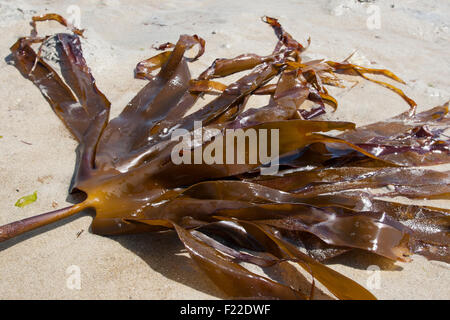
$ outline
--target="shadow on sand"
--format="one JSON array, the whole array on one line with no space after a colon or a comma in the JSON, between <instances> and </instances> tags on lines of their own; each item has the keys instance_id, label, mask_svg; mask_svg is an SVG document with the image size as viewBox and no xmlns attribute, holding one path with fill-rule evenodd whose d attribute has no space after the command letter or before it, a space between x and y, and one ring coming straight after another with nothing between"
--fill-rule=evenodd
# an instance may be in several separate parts
<instances>
[{"instance_id":1,"label":"shadow on sand","mask_svg":"<svg viewBox=\"0 0 450 320\"><path fill-rule=\"evenodd\" d=\"M183 245L174 232L173 231L163 232L114 236L110 237L142 259L151 269L161 274L165 277L171 280L187 286L204 293L215 297L224 299L226 297L203 273L195 264L186 251Z\"/></svg>"}]
</instances>

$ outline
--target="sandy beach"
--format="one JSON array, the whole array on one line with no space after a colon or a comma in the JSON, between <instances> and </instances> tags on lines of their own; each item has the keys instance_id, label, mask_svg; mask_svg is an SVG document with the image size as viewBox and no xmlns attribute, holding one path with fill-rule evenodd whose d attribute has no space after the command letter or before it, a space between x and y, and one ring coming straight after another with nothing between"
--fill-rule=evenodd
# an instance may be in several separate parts
<instances>
[{"instance_id":1,"label":"sandy beach","mask_svg":"<svg viewBox=\"0 0 450 320\"><path fill-rule=\"evenodd\" d=\"M0 225L70 205L67 197L74 166L76 142L52 110L37 88L8 63L9 48L20 36L29 35L31 16L52 12L76 17L86 36L82 41L84 55L100 89L112 103L111 118L115 117L145 84L144 80L134 79L133 72L136 63L157 53L151 45L177 41L180 34L197 34L206 40L206 52L200 60L190 64L192 75L196 76L218 57L230 57L249 52L264 55L270 53L276 42L273 30L259 20L264 14L278 18L288 32L304 44L311 36L311 45L305 54L310 59L325 58L340 62L357 49L352 59L354 63L373 68L387 68L407 82L399 87L417 102L419 112L450 100L450 1L390 0L368 1L344 0L217 1L211 0L166 0L36 1L16 1L0 0L0 83L0 186ZM93 234L89 229L92 217L88 212L0 244L0 299L221 299L223 295L196 267L185 251L180 241L172 234L150 234L104 237ZM329 266L366 286L373 273L370 266L380 267L379 286L371 290L379 299L450 299L450 265L416 256L411 263L393 262L369 253L355 252L333 260ZM357 78L358 83L352 88L340 89L332 88L331 92L339 101L338 111L327 113L323 119L351 121L361 125L379 121L406 111L409 107L398 95L372 83ZM23 208L14 206L16 200L37 190L37 201ZM38 25L41 34L65 30L52 21ZM80 272L80 287L74 287L69 284L74 271ZM266 97L259 97L249 101L249 107L263 105ZM450 208L450 201L428 201L423 203Z\"/></svg>"}]
</instances>

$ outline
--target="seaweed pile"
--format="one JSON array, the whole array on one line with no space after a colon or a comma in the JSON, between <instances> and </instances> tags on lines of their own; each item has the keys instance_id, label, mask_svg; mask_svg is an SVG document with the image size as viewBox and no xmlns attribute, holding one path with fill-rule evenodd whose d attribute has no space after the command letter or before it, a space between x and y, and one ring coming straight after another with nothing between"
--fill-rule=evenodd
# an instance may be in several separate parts
<instances>
[{"instance_id":1,"label":"seaweed pile","mask_svg":"<svg viewBox=\"0 0 450 320\"><path fill-rule=\"evenodd\" d=\"M278 40L272 53L266 56L245 54L229 59L217 59L197 78L191 79L188 63L198 59L205 51L205 41L197 36L182 35L176 44L166 43L156 48L163 52L137 64L135 76L148 81L118 117L109 121L110 103L97 87L83 56L80 38L84 34L55 13L33 18L31 36L20 38L11 48L15 67L38 87L54 111L78 141L77 160L71 191L85 194L84 201L63 209L50 212L0 227L0 242L25 232L70 216L87 208L96 209L91 231L102 236L144 232L174 231L198 266L229 298L309 299L314 297L315 282L319 282L337 299L375 299L367 289L323 264L326 260L352 250L365 250L392 260L407 261L413 252L435 260L450 262L449 209L395 203L386 197L402 196L414 199L449 199L449 173L423 167L449 163L449 143L446 131L449 125L448 104L416 114L416 103L393 85L377 79L382 76L397 82L404 82L389 70L365 68L345 61L301 60L306 47L295 40L274 18L264 17L263 21L272 27ZM278 128L280 141L279 172L273 175L262 175L258 169L267 164L174 164L170 157L174 144L169 135L176 128L194 132L194 121L201 121L205 130L214 129L224 136L227 129ZM410 107L405 113L388 120L357 128L350 122L313 120L339 104L327 91L328 86L343 87L342 74L359 77L379 84L399 94ZM36 21L57 20L72 32L40 37L36 29ZM40 54L52 38L58 57L59 71L52 67ZM260 108L245 109L249 96L270 95L270 103ZM229 86L215 80L244 70L248 72ZM215 98L195 112L189 111L206 94L216 94ZM206 139L193 144L192 149L204 147L212 140ZM248 268L250 264L271 272L259 273ZM192 59L184 55L196 46L198 52ZM308 286L295 285L288 277ZM282 277L268 276L278 272Z\"/></svg>"}]
</instances>

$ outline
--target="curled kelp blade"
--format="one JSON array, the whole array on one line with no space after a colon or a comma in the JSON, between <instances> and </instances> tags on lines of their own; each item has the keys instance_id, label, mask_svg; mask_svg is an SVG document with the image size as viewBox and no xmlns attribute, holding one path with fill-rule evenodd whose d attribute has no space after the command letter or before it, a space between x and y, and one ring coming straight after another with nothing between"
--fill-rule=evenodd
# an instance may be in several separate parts
<instances>
[{"instance_id":1,"label":"curled kelp blade","mask_svg":"<svg viewBox=\"0 0 450 320\"><path fill-rule=\"evenodd\" d=\"M161 68L165 64L166 64L173 52L171 51L165 51L161 53L149 58L142 61L137 64L135 71L135 77L142 79L150 79L154 76L152 73L153 71Z\"/></svg>"},{"instance_id":2,"label":"curled kelp blade","mask_svg":"<svg viewBox=\"0 0 450 320\"><path fill-rule=\"evenodd\" d=\"M36 37L37 33L37 29L36 22L49 21L51 20L59 22L61 25L65 26L69 29L75 34L79 36L83 36L83 34L84 30L80 30L70 23L62 16L58 14L52 13L42 15L38 16L33 16L32 19L31 23L30 23L32 27L31 35Z\"/></svg>"},{"instance_id":3,"label":"curled kelp blade","mask_svg":"<svg viewBox=\"0 0 450 320\"><path fill-rule=\"evenodd\" d=\"M306 299L305 295L293 289L251 272L225 258L225 256L216 250L203 244L191 236L189 232L175 225L175 229L179 237L194 260L199 266L219 287L222 290L233 297L267 297L281 299Z\"/></svg>"},{"instance_id":4,"label":"curled kelp blade","mask_svg":"<svg viewBox=\"0 0 450 320\"><path fill-rule=\"evenodd\" d=\"M238 263L243 262L250 263L263 268L273 267L282 262L287 261L284 259L279 259L275 256L265 251L261 244L238 225L229 221L219 221L217 222L205 223L203 226L196 228L193 233L195 237L199 238L207 244L220 251L234 258L234 261Z\"/></svg>"},{"instance_id":5,"label":"curled kelp blade","mask_svg":"<svg viewBox=\"0 0 450 320\"><path fill-rule=\"evenodd\" d=\"M168 63L174 53L172 50L170 51L165 51L161 53L149 58L139 62L135 69L135 77L143 79L152 79L153 77L152 71L159 69L163 67ZM182 35L176 45L168 42L153 49L160 50L164 50L168 48L176 48L173 50L179 50L186 51L197 45L199 46L199 50L195 57L190 59L186 58L189 61L193 61L197 60L201 56L202 56L205 50L205 40L196 35L191 36L187 35ZM173 67L178 63L175 60Z\"/></svg>"},{"instance_id":6,"label":"curled kelp blade","mask_svg":"<svg viewBox=\"0 0 450 320\"><path fill-rule=\"evenodd\" d=\"M409 115L414 115L417 106L416 102L407 96L403 91L396 87L388 83L370 78L366 76L367 73L370 74L382 75L403 84L406 83L389 70L383 69L379 69L367 68L352 64L346 61L340 63L331 61L326 61L326 63L334 69L334 72L338 72L353 75L357 75L362 77L365 79L383 86L391 90L396 93L404 99L410 106Z\"/></svg>"},{"instance_id":7,"label":"curled kelp blade","mask_svg":"<svg viewBox=\"0 0 450 320\"><path fill-rule=\"evenodd\" d=\"M299 54L305 50L305 47L302 45L297 41L287 32L284 29L281 25L276 18L268 17L269 16L265 16L261 19L272 27L277 37L282 44L289 49L292 49L298 52L298 54Z\"/></svg>"}]
</instances>

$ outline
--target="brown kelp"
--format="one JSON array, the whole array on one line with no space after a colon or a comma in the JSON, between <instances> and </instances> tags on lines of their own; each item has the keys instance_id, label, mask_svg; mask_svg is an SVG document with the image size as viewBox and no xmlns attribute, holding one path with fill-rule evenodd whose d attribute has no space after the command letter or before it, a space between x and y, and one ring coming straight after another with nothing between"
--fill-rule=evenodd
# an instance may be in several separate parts
<instances>
[{"instance_id":1,"label":"brown kelp","mask_svg":"<svg viewBox=\"0 0 450 320\"><path fill-rule=\"evenodd\" d=\"M449 199L449 174L422 167L449 162L449 141L445 132L449 125L448 104L417 114L415 102L394 85L366 76L370 74L405 83L389 70L367 68L349 63L318 60L303 61L302 54L307 48L298 42L274 18L266 17L262 20L272 27L278 40L272 52L265 56L245 53L234 58L218 59L195 79L191 77L188 63L201 57L205 49L205 41L198 36L181 35L177 43L166 43L156 48L162 52L137 64L135 76L148 82L127 105L119 116L109 121L110 103L98 88L83 56L80 38L84 34L55 13L33 18L31 35L18 39L11 49L15 67L39 88L45 98L79 143L77 150L78 159L70 192L85 193L85 200L72 206L19 221L0 227L0 242L25 232L70 216L87 208L96 209L91 231L102 236L155 231L174 231L200 269L229 297L288 299L309 299L314 297L315 281L319 282L338 299L374 299L373 295L360 285L323 264L328 259L354 249L365 250L392 260L408 261L413 252L430 258L449 262L449 209L399 204L385 197ZM262 170L273 158L221 163L194 163L197 152L212 146L213 137L194 139L189 151L178 150L187 162L173 163L171 155L178 142L170 138L174 130L184 129L189 137L195 137L197 122L202 123L201 133L215 132L214 138L228 136L229 129L277 129L279 141L278 173L263 176ZM317 120L329 107L336 109L339 103L328 93L327 86L344 87L339 74L358 76L384 86L400 95L409 105L409 111L394 118L356 129L354 123ZM72 31L43 37L37 36L36 21L56 20ZM292 283L254 272L245 267L245 263L278 271L307 285L307 290ZM49 46L50 38L58 55L59 71L52 67L41 55L42 48ZM267 106L244 110L250 95L270 95ZM201 96L213 92L217 97L196 111L188 113ZM215 80L239 72L247 72L229 86ZM188 58L184 53L198 46L196 57ZM243 160L250 159L248 144L242 155ZM384 189L382 200L373 190ZM343 131L338 135L324 134L332 131ZM239 150L233 145L233 157ZM40 45L37 53L32 45Z\"/></svg>"}]
</instances>

